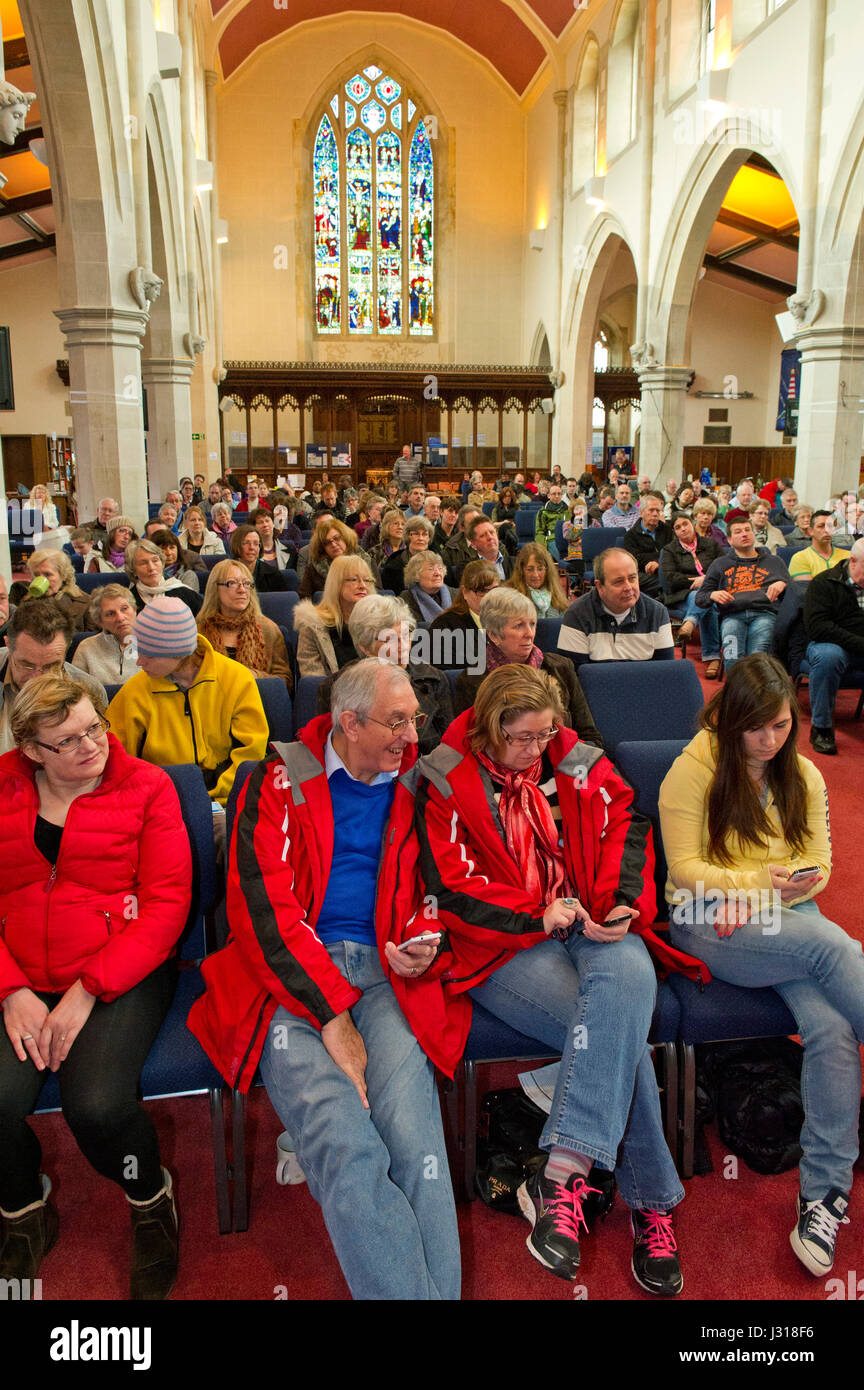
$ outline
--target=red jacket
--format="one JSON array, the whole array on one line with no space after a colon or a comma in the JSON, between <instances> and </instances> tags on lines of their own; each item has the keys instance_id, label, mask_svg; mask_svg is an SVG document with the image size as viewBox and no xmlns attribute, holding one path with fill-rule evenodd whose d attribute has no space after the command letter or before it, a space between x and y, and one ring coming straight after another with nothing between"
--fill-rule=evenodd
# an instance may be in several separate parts
<instances>
[{"instance_id":1,"label":"red jacket","mask_svg":"<svg viewBox=\"0 0 864 1390\"><path fill-rule=\"evenodd\" d=\"M244 1092L252 1082L273 1013L279 1005L319 1029L362 997L333 962L315 930L327 888L333 852L333 813L323 758L332 718L325 714L309 721L294 744L279 744L249 777L239 797L228 867L227 904L231 935L228 945L202 963L207 990L190 1011L189 1026L225 1078ZM470 1023L469 1001L447 1001L439 979L427 973L413 981L391 974L384 950L386 940L401 941L434 925L425 920L422 890L416 868L417 840L413 825L416 745L406 748L384 839L375 908L376 935L382 964L410 1027L433 1063L451 1076L462 1052Z\"/></svg>"},{"instance_id":2,"label":"red jacket","mask_svg":"<svg viewBox=\"0 0 864 1390\"><path fill-rule=\"evenodd\" d=\"M436 900L440 924L447 930L451 958L440 957L433 968L449 992L473 989L518 952L546 939L542 924L544 908L525 891L519 867L506 848L477 760L468 752L465 737L473 720L473 708L457 718L449 727L440 746L418 763L421 776L416 805L421 870L427 890ZM599 748L581 742L571 729L562 727L547 748L556 776L568 872L580 900L595 921L602 921L617 904L634 907L640 912L631 929L643 937L665 973L671 968L705 980L711 977L704 963L676 950L650 929L656 914L653 846L649 821L633 809L633 791Z\"/></svg>"},{"instance_id":3,"label":"red jacket","mask_svg":"<svg viewBox=\"0 0 864 1390\"><path fill-rule=\"evenodd\" d=\"M115 737L108 733L109 755L99 787L75 799L69 808L55 873L33 842L38 800L34 764L16 749L0 757L0 1000L21 987L61 994L79 978L87 990L107 1002L130 990L170 956L187 920L191 896L191 854L176 792L166 772L127 754Z\"/></svg>"}]
</instances>

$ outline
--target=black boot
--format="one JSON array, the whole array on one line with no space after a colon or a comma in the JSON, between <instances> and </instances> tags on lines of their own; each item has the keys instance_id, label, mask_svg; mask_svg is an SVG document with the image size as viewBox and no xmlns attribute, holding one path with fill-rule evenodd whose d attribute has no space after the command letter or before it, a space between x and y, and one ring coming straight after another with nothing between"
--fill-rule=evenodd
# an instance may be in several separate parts
<instances>
[{"instance_id":1,"label":"black boot","mask_svg":"<svg viewBox=\"0 0 864 1390\"><path fill-rule=\"evenodd\" d=\"M165 1185L155 1197L144 1203L129 1200L132 1220L132 1261L130 1291L130 1300L162 1300L168 1297L176 1281L178 1261L179 1226L170 1173L163 1167Z\"/></svg>"},{"instance_id":2,"label":"black boot","mask_svg":"<svg viewBox=\"0 0 864 1390\"><path fill-rule=\"evenodd\" d=\"M43 1198L16 1212L9 1213L0 1208L0 1279L33 1280L38 1274L42 1261L56 1242L59 1225L58 1213L48 1199L51 1191L51 1181L45 1174L40 1174Z\"/></svg>"}]
</instances>

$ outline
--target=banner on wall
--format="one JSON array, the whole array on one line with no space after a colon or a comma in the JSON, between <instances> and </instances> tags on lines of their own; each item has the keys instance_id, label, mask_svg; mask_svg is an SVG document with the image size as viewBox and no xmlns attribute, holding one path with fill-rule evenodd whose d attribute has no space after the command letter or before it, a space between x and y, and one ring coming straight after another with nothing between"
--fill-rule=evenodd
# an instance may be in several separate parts
<instances>
[{"instance_id":1,"label":"banner on wall","mask_svg":"<svg viewBox=\"0 0 864 1390\"><path fill-rule=\"evenodd\" d=\"M795 430L787 430L787 406L790 401L796 403L800 397L801 377L801 352L794 348L782 349L781 358L780 381L776 427L778 432L797 433L797 411L795 415Z\"/></svg>"}]
</instances>

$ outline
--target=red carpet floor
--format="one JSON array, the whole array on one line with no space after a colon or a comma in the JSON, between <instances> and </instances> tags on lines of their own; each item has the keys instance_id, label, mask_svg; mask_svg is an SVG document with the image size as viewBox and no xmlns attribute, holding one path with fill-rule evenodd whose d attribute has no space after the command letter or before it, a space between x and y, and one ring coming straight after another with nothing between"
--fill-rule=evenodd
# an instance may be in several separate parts
<instances>
[{"instance_id":1,"label":"red carpet floor","mask_svg":"<svg viewBox=\"0 0 864 1390\"><path fill-rule=\"evenodd\" d=\"M250 1096L248 1127L251 1162L249 1231L222 1238L217 1232L206 1097L194 1097L151 1103L165 1163L174 1171L182 1222L182 1258L176 1300L341 1300L349 1296L317 1208L305 1185L281 1188L275 1182L275 1142L280 1126L261 1088ZM715 1130L708 1131L715 1172L686 1182L687 1198L677 1210L676 1225L685 1279L683 1300L826 1300L825 1280L809 1277L790 1250L787 1235L793 1224L797 1174L793 1171L774 1178L759 1177L740 1163L737 1178L724 1177L723 1149ZM42 1268L43 1300L118 1299L126 1298L129 1213L121 1192L93 1175L58 1114L32 1120L44 1148L46 1169L53 1177L61 1224L60 1239ZM857 693L840 692L836 723L839 757L814 757L829 787L835 869L820 902L824 912L864 941L862 922L860 781L864 767L864 723L853 720ZM466 1300L573 1300L575 1289L542 1270L523 1248L528 1225L517 1218L490 1213L479 1201L459 1208ZM607 1220L585 1243L580 1283L590 1300L652 1300L635 1285L629 1270L631 1244L626 1210L619 1201ZM850 1206L851 1226L841 1228L833 1277L847 1279L850 1270L864 1277L860 1230L864 1224L864 1188L859 1181ZM800 750L809 755L807 694ZM498 1067L493 1084L509 1080ZM717 688L715 682L703 682L707 696Z\"/></svg>"}]
</instances>

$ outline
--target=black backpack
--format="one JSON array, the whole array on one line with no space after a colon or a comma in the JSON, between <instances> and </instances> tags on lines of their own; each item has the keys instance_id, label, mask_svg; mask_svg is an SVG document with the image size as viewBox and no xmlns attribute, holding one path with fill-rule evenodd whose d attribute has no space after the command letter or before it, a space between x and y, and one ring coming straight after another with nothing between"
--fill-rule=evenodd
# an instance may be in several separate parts
<instances>
[{"instance_id":1,"label":"black backpack","mask_svg":"<svg viewBox=\"0 0 864 1390\"><path fill-rule=\"evenodd\" d=\"M800 1133L804 1117L800 1086L802 1048L787 1037L711 1044L701 1050L702 1075L708 1100L713 1102L721 1141L753 1170L761 1174L777 1174L797 1165L801 1156Z\"/></svg>"}]
</instances>

